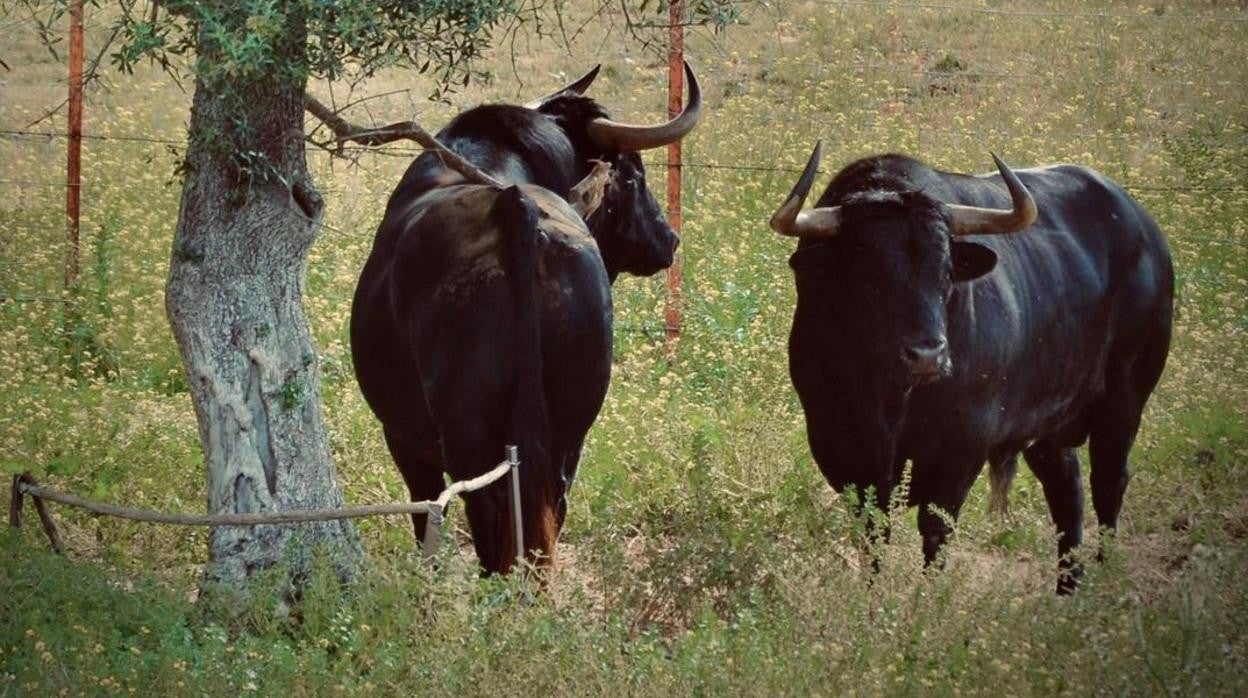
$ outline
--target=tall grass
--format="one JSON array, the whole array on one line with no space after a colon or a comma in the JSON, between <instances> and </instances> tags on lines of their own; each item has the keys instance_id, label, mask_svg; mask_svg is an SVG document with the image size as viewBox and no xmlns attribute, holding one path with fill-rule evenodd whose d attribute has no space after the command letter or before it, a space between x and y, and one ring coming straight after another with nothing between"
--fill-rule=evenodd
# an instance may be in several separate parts
<instances>
[{"instance_id":1,"label":"tall grass","mask_svg":"<svg viewBox=\"0 0 1248 698\"><path fill-rule=\"evenodd\" d=\"M143 526L56 508L73 562L47 555L36 530L4 534L0 547L0 695L121 692L209 694L433 691L611 693L779 691L785 693L1242 693L1248 679L1245 536L1248 532L1248 232L1245 11L1227 3L948 3L876 6L815 0L751 9L750 24L713 37L694 32L688 50L707 90L707 119L685 144L684 325L674 362L664 361L661 340L662 279L623 279L616 285L616 355L611 392L588 441L560 549L563 567L544 593L518 580L477 580L462 529L435 573L419 562L407 521L374 519L360 524L374 567L360 586L340 591L326 575L293 608L263 583L250 599L192 600L205 550L203 532ZM1016 168L1066 160L1091 165L1128 186L1168 232L1179 278L1179 309L1172 357L1137 441L1121 531L1074 599L1053 598L1055 544L1041 490L1028 474L1019 475L1011 521L989 519L982 483L970 495L943 574L923 574L911 512L900 512L878 576L864 570L859 524L820 477L807 451L802 416L788 383L785 344L793 300L787 243L764 226L818 137L832 170L870 152L906 151L946 170L984 171L994 150ZM90 95L86 132L85 161L82 279L69 317L60 298L64 251L60 182L63 140L0 136L0 466L29 471L58 488L160 510L199 510L204 482L195 423L163 309L163 286L179 195L173 176L188 100L172 82L153 72L114 78L114 89ZM346 328L351 292L386 198L412 155L397 147L350 164L312 155L329 216L309 268L307 305L319 346L327 424L348 499L361 504L401 500L407 495L352 377ZM592 91L620 118L645 122L662 117L665 78L654 57L596 23L566 52L546 42L482 65L489 77L443 106L422 101L430 86L402 73L366 85L369 94L410 89L367 104L379 123L416 116L429 129L481 100L525 98L600 60L607 67ZM26 125L59 100L48 86L62 70L20 25L0 25L10 70L0 85L0 128ZM662 196L662 154L651 153L651 186ZM35 130L64 130L55 118Z\"/></svg>"}]
</instances>

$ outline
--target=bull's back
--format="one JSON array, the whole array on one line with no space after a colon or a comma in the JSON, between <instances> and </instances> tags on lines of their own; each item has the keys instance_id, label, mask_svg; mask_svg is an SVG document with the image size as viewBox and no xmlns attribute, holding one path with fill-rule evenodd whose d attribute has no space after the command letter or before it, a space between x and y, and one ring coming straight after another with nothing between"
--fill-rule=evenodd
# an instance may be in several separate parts
<instances>
[{"instance_id":1,"label":"bull's back","mask_svg":"<svg viewBox=\"0 0 1248 698\"><path fill-rule=\"evenodd\" d=\"M517 303L506 243L513 232L491 216L498 191L481 185L459 185L436 190L407 206L390 210L381 227L393 240L388 250L374 249L357 290L352 317L352 346L360 388L382 423L394 428L411 427L413 422L450 422L459 411L483 412L510 404L518 369L515 356ZM545 364L575 378L579 370L606 386L597 364L610 365L610 301L608 284L593 240L563 201L539 188L523 187L539 200L538 307ZM567 412L566 402L582 400L579 394L560 389L547 400L551 411ZM584 390L591 395L600 392L593 381ZM478 405L463 403L464 395L472 398Z\"/></svg>"}]
</instances>

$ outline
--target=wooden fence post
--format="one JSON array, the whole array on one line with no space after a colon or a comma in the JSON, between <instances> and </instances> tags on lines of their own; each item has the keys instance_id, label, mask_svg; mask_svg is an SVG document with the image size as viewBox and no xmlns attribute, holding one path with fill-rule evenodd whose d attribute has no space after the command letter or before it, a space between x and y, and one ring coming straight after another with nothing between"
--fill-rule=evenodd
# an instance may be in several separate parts
<instances>
[{"instance_id":1,"label":"wooden fence post","mask_svg":"<svg viewBox=\"0 0 1248 698\"><path fill-rule=\"evenodd\" d=\"M20 487L22 475L14 475L12 479L12 488L9 515L9 524L11 528L16 529L21 528L22 518L23 494Z\"/></svg>"}]
</instances>

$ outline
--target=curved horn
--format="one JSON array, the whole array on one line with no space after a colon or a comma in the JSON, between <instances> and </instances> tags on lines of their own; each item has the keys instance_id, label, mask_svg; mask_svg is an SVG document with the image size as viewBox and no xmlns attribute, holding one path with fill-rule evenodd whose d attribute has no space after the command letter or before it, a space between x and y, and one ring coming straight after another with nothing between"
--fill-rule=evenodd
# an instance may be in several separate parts
<instances>
[{"instance_id":1,"label":"curved horn","mask_svg":"<svg viewBox=\"0 0 1248 698\"><path fill-rule=\"evenodd\" d=\"M826 207L800 211L813 183L821 157L821 139L816 144L801 176L783 205L771 217L769 224L772 229L783 235L798 237L833 237L840 231L840 207Z\"/></svg>"},{"instance_id":2,"label":"curved horn","mask_svg":"<svg viewBox=\"0 0 1248 698\"><path fill-rule=\"evenodd\" d=\"M601 68L601 63L593 68L581 77L556 91L548 94L536 100L527 103L523 105L526 108L533 110L539 109L544 103L566 92L572 92L578 95L582 95L595 80Z\"/></svg>"},{"instance_id":3,"label":"curved horn","mask_svg":"<svg viewBox=\"0 0 1248 698\"><path fill-rule=\"evenodd\" d=\"M597 118L590 122L587 127L590 138L601 147L622 151L635 151L655 148L678 141L690 132L700 120L702 103L700 86L694 73L686 60L683 65L689 89L687 102L682 112L664 124L653 126L640 126L615 122L606 118Z\"/></svg>"},{"instance_id":4,"label":"curved horn","mask_svg":"<svg viewBox=\"0 0 1248 698\"><path fill-rule=\"evenodd\" d=\"M1035 220L1037 215L1037 207L1030 193L1008 166L992 153L994 160L1011 196L1013 206L1012 210L1005 210L953 204L947 205L951 224L951 234L955 236L1007 234L1023 230Z\"/></svg>"}]
</instances>

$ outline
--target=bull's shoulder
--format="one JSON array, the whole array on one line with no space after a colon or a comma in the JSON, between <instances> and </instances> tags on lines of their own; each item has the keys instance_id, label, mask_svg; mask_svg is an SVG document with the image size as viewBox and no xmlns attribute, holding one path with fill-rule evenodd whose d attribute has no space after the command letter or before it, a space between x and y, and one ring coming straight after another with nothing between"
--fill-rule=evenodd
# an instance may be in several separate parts
<instances>
[{"instance_id":1,"label":"bull's shoulder","mask_svg":"<svg viewBox=\"0 0 1248 698\"><path fill-rule=\"evenodd\" d=\"M1040 224L1056 232L1062 232L1105 240L1111 249L1120 248L1119 253L1132 252L1161 243L1161 235L1156 224L1144 208L1120 184L1093 168L1074 164L1057 164L1021 171L1020 178L1032 193L1042 214Z\"/></svg>"},{"instance_id":2,"label":"bull's shoulder","mask_svg":"<svg viewBox=\"0 0 1248 698\"><path fill-rule=\"evenodd\" d=\"M452 150L482 169L510 182L538 184L564 196L575 182L577 157L574 145L555 119L545 114L519 106L502 104L485 104L460 114L438 134L439 140Z\"/></svg>"},{"instance_id":3,"label":"bull's shoulder","mask_svg":"<svg viewBox=\"0 0 1248 698\"><path fill-rule=\"evenodd\" d=\"M998 280L1019 286L1029 279L1034 288L1083 288L1085 294L1096 288L1109 288L1136 274L1154 275L1151 269L1162 270L1169 266L1169 251L1162 232L1146 210L1120 185L1091 167L1073 164L1055 164L1014 171L1036 201L1038 216L1032 225L1017 234L976 240L994 250L1000 259ZM959 190L972 204L1000 207L1008 206L1008 196L999 175L975 175L974 182Z\"/></svg>"},{"instance_id":4,"label":"bull's shoulder","mask_svg":"<svg viewBox=\"0 0 1248 698\"><path fill-rule=\"evenodd\" d=\"M1034 198L1039 216L1031 230L1046 231L1048 235L1087 237L1102 240L1134 241L1137 246L1142 239L1157 239L1160 235L1155 224L1144 209L1122 186L1093 168L1075 164L1053 164L1044 166L1016 169L1015 173ZM1002 208L1009 208L1011 198L999 173L972 175L940 173L944 187L940 198L951 203Z\"/></svg>"},{"instance_id":5,"label":"bull's shoulder","mask_svg":"<svg viewBox=\"0 0 1248 698\"><path fill-rule=\"evenodd\" d=\"M1130 199L1123 188L1111 179L1091 167L1075 164L1062 163L1020 170L1020 177L1036 195L1047 198L1063 197L1071 201L1126 202Z\"/></svg>"},{"instance_id":6,"label":"bull's shoulder","mask_svg":"<svg viewBox=\"0 0 1248 698\"><path fill-rule=\"evenodd\" d=\"M1113 210L1139 207L1121 185L1093 168L1078 164L1060 163L1015 170L1016 174L1036 199L1038 203L1045 202L1049 205L1064 208ZM995 173L977 176L982 181L989 181L998 187L1003 187L1000 176Z\"/></svg>"}]
</instances>

